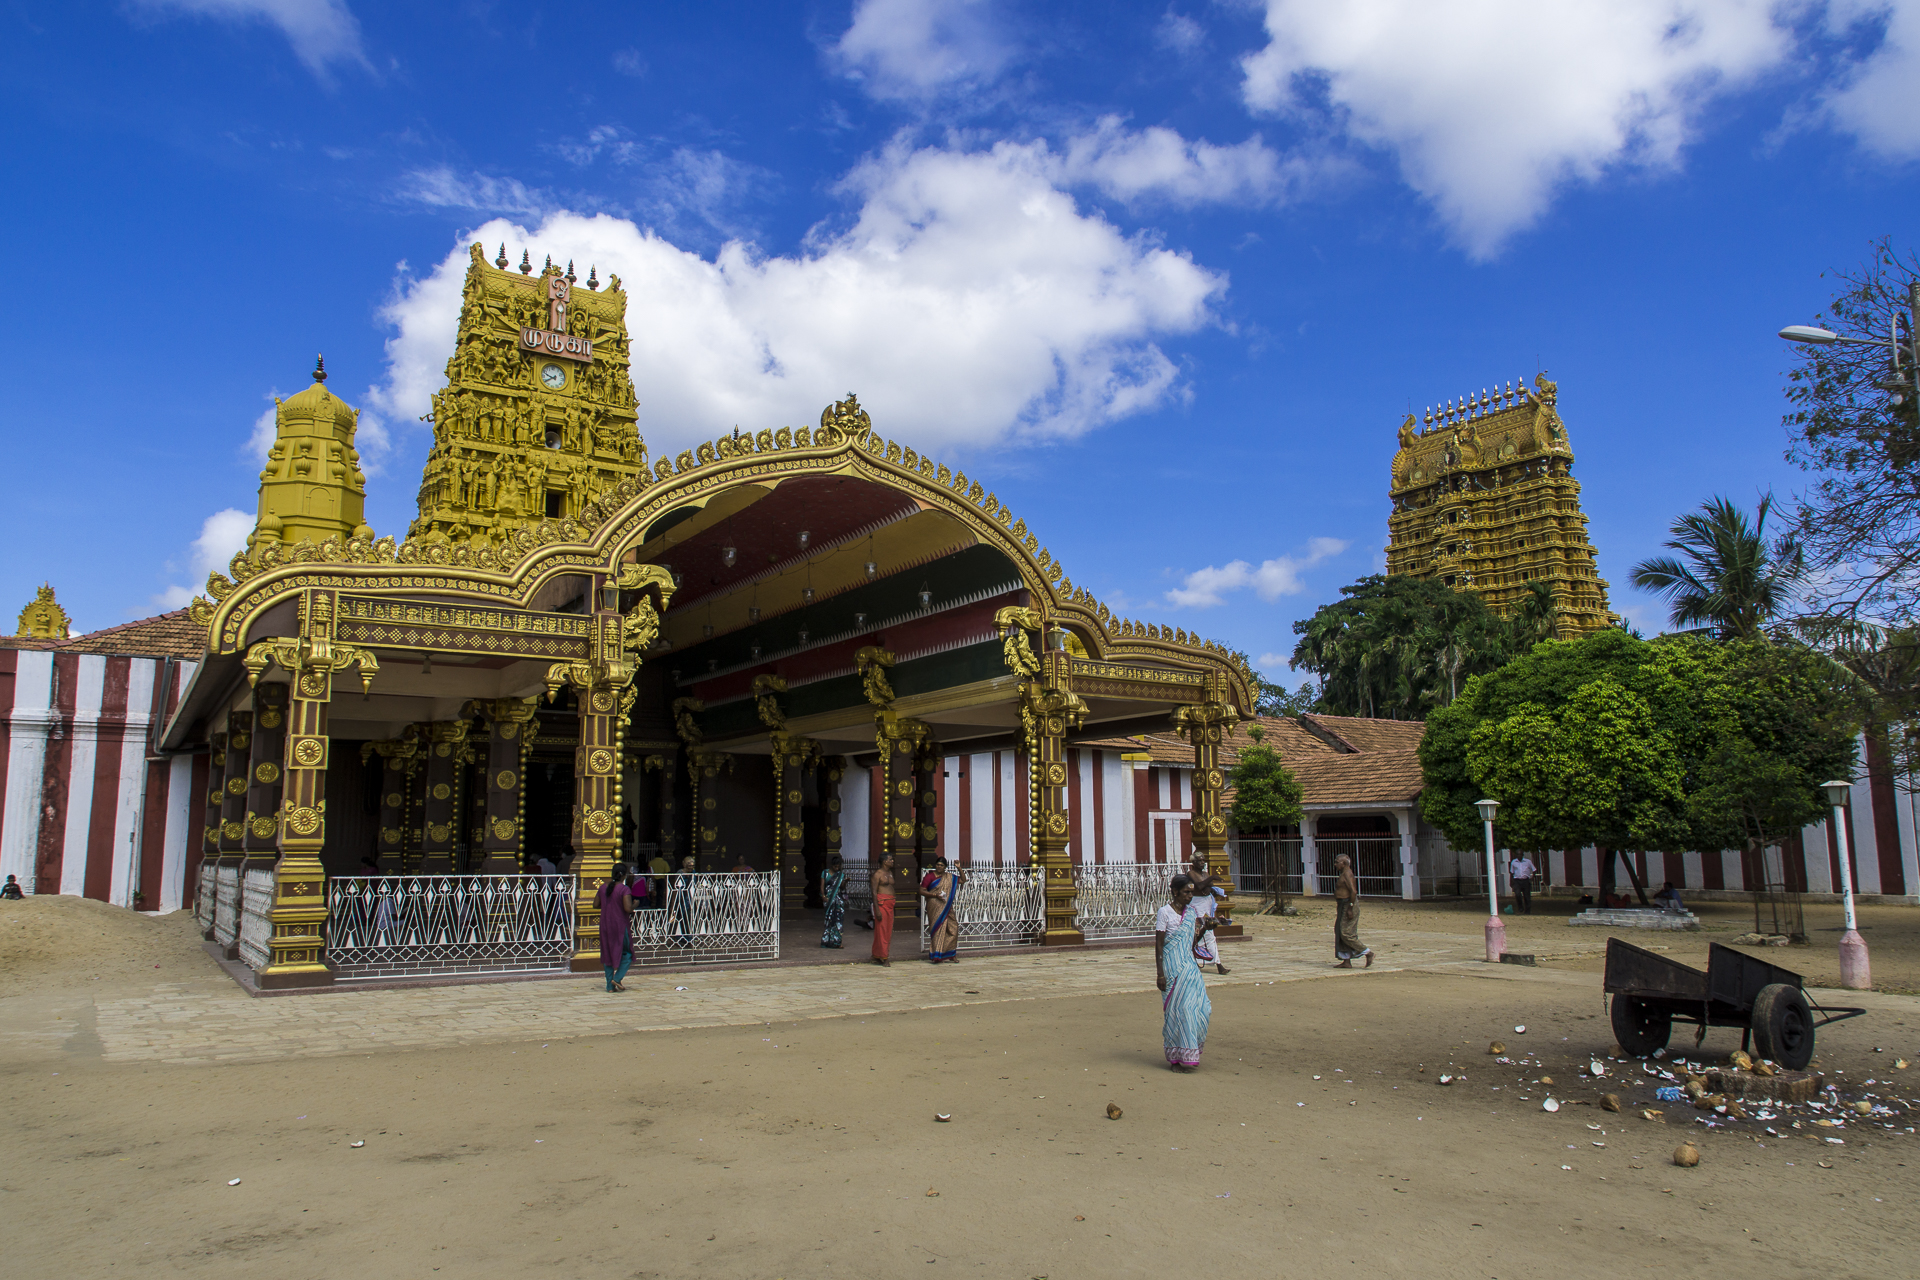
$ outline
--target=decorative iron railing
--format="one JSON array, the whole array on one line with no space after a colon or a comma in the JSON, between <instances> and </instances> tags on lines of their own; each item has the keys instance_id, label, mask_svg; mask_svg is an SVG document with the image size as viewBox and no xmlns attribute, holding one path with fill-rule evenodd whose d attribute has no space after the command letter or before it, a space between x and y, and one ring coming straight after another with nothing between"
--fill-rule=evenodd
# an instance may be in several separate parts
<instances>
[{"instance_id":1,"label":"decorative iron railing","mask_svg":"<svg viewBox=\"0 0 1920 1280\"><path fill-rule=\"evenodd\" d=\"M193 906L196 923L203 934L212 927L216 903L216 893L215 876L216 864L210 861L204 861L199 865L197 886Z\"/></svg>"},{"instance_id":2,"label":"decorative iron railing","mask_svg":"<svg viewBox=\"0 0 1920 1280\"><path fill-rule=\"evenodd\" d=\"M778 872L678 874L666 877L663 905L636 911L631 924L635 965L674 964L773 959L779 958L780 884Z\"/></svg>"},{"instance_id":3,"label":"decorative iron railing","mask_svg":"<svg viewBox=\"0 0 1920 1280\"><path fill-rule=\"evenodd\" d=\"M1283 900L1301 895L1303 882L1300 838L1282 838L1272 839L1235 839L1233 847L1237 869L1235 888L1242 900L1253 899L1247 906L1258 911L1277 911Z\"/></svg>"},{"instance_id":4,"label":"decorative iron railing","mask_svg":"<svg viewBox=\"0 0 1920 1280\"><path fill-rule=\"evenodd\" d=\"M241 887L238 866L221 866L215 869L215 906L212 924L214 941L223 946L233 946L237 942L240 924L241 904Z\"/></svg>"},{"instance_id":5,"label":"decorative iron railing","mask_svg":"<svg viewBox=\"0 0 1920 1280\"><path fill-rule=\"evenodd\" d=\"M1158 909L1169 902L1169 881L1183 869L1176 864L1124 863L1084 865L1075 868L1077 926L1087 941L1150 938L1154 933Z\"/></svg>"},{"instance_id":6,"label":"decorative iron railing","mask_svg":"<svg viewBox=\"0 0 1920 1280\"><path fill-rule=\"evenodd\" d=\"M1402 896L1403 888L1400 865L1400 842L1397 837L1387 838L1316 839L1318 858L1318 893L1332 895L1338 879L1334 869L1334 859L1343 852L1351 858L1360 896Z\"/></svg>"},{"instance_id":7,"label":"decorative iron railing","mask_svg":"<svg viewBox=\"0 0 1920 1280\"><path fill-rule=\"evenodd\" d=\"M574 948L574 876L343 876L330 879L327 959L335 967L337 980L533 971L567 967Z\"/></svg>"},{"instance_id":8,"label":"decorative iron railing","mask_svg":"<svg viewBox=\"0 0 1920 1280\"><path fill-rule=\"evenodd\" d=\"M270 942L272 931L270 913L275 891L275 879L272 869L247 869L243 879L241 918L238 939L238 957L256 971L266 967L271 957Z\"/></svg>"},{"instance_id":9,"label":"decorative iron railing","mask_svg":"<svg viewBox=\"0 0 1920 1280\"><path fill-rule=\"evenodd\" d=\"M1025 866L962 866L965 876L952 910L959 926L958 950L974 950L1038 944L1044 925L1044 879L1036 868ZM920 913L919 931L922 952L929 950L930 925L937 909ZM903 905L914 901L919 882L903 879L899 899Z\"/></svg>"}]
</instances>

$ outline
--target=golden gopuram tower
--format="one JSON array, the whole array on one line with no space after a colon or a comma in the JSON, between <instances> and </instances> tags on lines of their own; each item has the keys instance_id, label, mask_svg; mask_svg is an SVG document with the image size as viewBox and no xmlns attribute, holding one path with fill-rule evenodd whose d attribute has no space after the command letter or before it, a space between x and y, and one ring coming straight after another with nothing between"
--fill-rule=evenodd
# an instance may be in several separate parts
<instances>
[{"instance_id":1,"label":"golden gopuram tower","mask_svg":"<svg viewBox=\"0 0 1920 1280\"><path fill-rule=\"evenodd\" d=\"M464 286L456 348L446 367L447 385L432 401L433 446L428 456L409 538L491 545L503 534L550 519L572 517L621 480L638 475L646 465L628 366L626 297L615 275L602 292L594 270L581 288L572 270L548 263L537 273L525 251L517 270L510 269L504 245L492 266L475 244Z\"/></svg>"},{"instance_id":2,"label":"golden gopuram tower","mask_svg":"<svg viewBox=\"0 0 1920 1280\"><path fill-rule=\"evenodd\" d=\"M1501 616L1513 616L1535 581L1549 586L1556 611L1556 634L1570 639L1614 623L1579 500L1580 485L1572 477L1573 456L1565 427L1556 410L1557 386L1541 374L1529 388L1524 381L1427 411L1423 419L1407 415L1392 466L1387 573L1439 579L1448 586L1475 592Z\"/></svg>"}]
</instances>

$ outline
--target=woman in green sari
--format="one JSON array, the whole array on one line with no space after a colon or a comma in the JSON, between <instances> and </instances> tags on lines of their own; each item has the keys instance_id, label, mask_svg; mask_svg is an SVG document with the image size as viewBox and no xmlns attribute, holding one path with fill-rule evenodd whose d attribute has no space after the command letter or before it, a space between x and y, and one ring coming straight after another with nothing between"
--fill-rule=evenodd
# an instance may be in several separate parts
<instances>
[{"instance_id":1,"label":"woman in green sari","mask_svg":"<svg viewBox=\"0 0 1920 1280\"><path fill-rule=\"evenodd\" d=\"M842 935L845 910L845 897L847 878L841 857L835 853L829 860L829 866L821 872L821 893L825 914L825 922L821 945L825 948L839 949L843 946Z\"/></svg>"}]
</instances>

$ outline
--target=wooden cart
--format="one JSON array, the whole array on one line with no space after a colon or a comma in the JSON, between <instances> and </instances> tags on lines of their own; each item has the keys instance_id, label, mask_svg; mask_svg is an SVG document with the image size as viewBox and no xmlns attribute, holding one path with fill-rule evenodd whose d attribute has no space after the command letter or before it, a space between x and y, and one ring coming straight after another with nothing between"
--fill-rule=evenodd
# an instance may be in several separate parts
<instances>
[{"instance_id":1,"label":"wooden cart","mask_svg":"<svg viewBox=\"0 0 1920 1280\"><path fill-rule=\"evenodd\" d=\"M1611 997L1611 1025L1621 1049L1631 1056L1646 1056L1667 1045L1674 1020L1695 1023L1697 1045L1710 1025L1743 1028L1742 1048L1792 1070L1803 1070L1814 1056L1815 1028L1865 1013L1862 1008L1824 1008L1809 1001L1800 975L1737 950L1711 943L1706 972L1611 937L1606 956L1604 989Z\"/></svg>"}]
</instances>

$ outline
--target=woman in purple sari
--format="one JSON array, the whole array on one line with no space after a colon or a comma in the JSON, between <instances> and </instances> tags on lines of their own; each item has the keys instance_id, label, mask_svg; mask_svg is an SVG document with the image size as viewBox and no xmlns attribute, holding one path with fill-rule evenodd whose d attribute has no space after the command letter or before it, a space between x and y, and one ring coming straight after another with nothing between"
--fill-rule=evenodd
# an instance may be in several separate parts
<instances>
[{"instance_id":1,"label":"woman in purple sari","mask_svg":"<svg viewBox=\"0 0 1920 1280\"><path fill-rule=\"evenodd\" d=\"M629 870L624 864L614 864L610 878L595 894L595 907L600 911L599 932L600 951L608 992L625 992L623 980L633 960L630 918L633 907L633 895L628 886Z\"/></svg>"}]
</instances>

